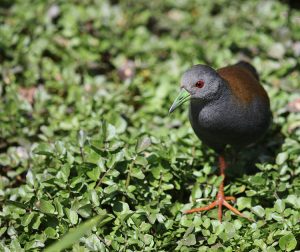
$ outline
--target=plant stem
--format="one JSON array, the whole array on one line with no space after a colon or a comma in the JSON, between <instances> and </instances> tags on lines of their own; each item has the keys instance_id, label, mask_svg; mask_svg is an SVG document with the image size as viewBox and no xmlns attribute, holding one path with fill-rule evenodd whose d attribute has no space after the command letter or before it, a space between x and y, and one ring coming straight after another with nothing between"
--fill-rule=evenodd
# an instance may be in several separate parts
<instances>
[{"instance_id":1,"label":"plant stem","mask_svg":"<svg viewBox=\"0 0 300 252\"><path fill-rule=\"evenodd\" d=\"M83 164L85 162L84 155L83 147L80 147L80 152Z\"/></svg>"},{"instance_id":2,"label":"plant stem","mask_svg":"<svg viewBox=\"0 0 300 252\"><path fill-rule=\"evenodd\" d=\"M126 180L125 185L126 191L127 189L130 184L131 176L131 172L135 162L136 157L136 155L133 159L132 163L130 164L129 169ZM122 200L125 201L125 196L124 197L123 195Z\"/></svg>"},{"instance_id":3,"label":"plant stem","mask_svg":"<svg viewBox=\"0 0 300 252\"><path fill-rule=\"evenodd\" d=\"M111 166L107 171L105 171L103 175L99 180L96 186L97 187L99 187L101 184L103 180L106 175L112 168Z\"/></svg>"}]
</instances>

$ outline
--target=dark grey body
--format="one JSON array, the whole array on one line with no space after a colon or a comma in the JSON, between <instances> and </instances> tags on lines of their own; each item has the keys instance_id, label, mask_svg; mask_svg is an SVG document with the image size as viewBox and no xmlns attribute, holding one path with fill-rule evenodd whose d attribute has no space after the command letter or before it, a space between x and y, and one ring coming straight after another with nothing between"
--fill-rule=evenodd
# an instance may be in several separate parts
<instances>
[{"instance_id":1,"label":"dark grey body","mask_svg":"<svg viewBox=\"0 0 300 252\"><path fill-rule=\"evenodd\" d=\"M265 100L258 96L254 98L251 102L245 104L238 102L225 82L220 85L222 91L217 99L207 102L196 99L191 99L189 111L189 116L190 122L196 134L204 143L218 152L222 152L226 145L230 145L237 148L249 145L255 142L265 133L269 126L271 119L271 114L268 100Z\"/></svg>"}]
</instances>

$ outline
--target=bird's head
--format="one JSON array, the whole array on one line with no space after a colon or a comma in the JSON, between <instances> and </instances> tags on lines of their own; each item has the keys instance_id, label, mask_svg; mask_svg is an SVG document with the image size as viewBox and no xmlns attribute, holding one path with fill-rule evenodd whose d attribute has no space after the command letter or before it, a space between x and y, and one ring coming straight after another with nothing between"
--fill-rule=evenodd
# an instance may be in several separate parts
<instances>
[{"instance_id":1,"label":"bird's head","mask_svg":"<svg viewBox=\"0 0 300 252\"><path fill-rule=\"evenodd\" d=\"M169 111L170 114L177 108L187 101L192 99L193 100L197 100L202 103L215 99L219 96L219 90L221 85L222 79L215 70L208 66L199 64L193 66L184 73L181 79L181 90L179 94L173 103Z\"/></svg>"}]
</instances>

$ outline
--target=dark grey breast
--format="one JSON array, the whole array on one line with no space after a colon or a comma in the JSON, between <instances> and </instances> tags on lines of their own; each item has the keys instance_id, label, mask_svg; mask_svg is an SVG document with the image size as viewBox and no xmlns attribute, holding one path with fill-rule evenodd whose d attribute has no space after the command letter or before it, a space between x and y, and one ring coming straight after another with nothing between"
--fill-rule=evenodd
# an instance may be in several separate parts
<instances>
[{"instance_id":1,"label":"dark grey breast","mask_svg":"<svg viewBox=\"0 0 300 252\"><path fill-rule=\"evenodd\" d=\"M218 92L215 92L215 98L210 100L196 99L191 98L189 113L189 118L192 126L197 136L206 144L218 152L222 152L226 145L230 145L234 147L243 147L255 142L266 132L269 126L271 118L269 99L266 92L260 84L255 70L250 64L251 68L247 65L239 63L238 64L224 68L215 71L218 77L213 80L219 84L211 86L218 86Z\"/></svg>"}]
</instances>

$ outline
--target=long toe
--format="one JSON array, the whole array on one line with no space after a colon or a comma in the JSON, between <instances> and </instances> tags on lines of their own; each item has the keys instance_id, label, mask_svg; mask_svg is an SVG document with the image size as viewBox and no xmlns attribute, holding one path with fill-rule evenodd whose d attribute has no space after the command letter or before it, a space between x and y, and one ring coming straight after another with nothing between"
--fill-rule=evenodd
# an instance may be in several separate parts
<instances>
[{"instance_id":1,"label":"long toe","mask_svg":"<svg viewBox=\"0 0 300 252\"><path fill-rule=\"evenodd\" d=\"M216 200L207 206L196 208L184 211L185 214L189 214L198 212L207 211L212 209L217 206L218 206L218 218L221 223L222 221L222 207L223 205L231 211L237 215L244 218L248 219L249 221L253 221L253 220L247 217L234 207L230 205L226 200L235 201L235 197L230 196L224 197L220 196L222 197L218 197L217 200Z\"/></svg>"},{"instance_id":2,"label":"long toe","mask_svg":"<svg viewBox=\"0 0 300 252\"><path fill-rule=\"evenodd\" d=\"M253 220L247 217L235 208L229 204L225 199L223 202L223 205L229 209L229 210L233 212L237 215L244 218L248 219L249 221L253 221Z\"/></svg>"},{"instance_id":3,"label":"long toe","mask_svg":"<svg viewBox=\"0 0 300 252\"><path fill-rule=\"evenodd\" d=\"M196 212L206 211L211 209L218 205L218 200L217 200L213 202L207 206L198 208L194 208L189 210L184 211L185 214L188 214Z\"/></svg>"}]
</instances>

